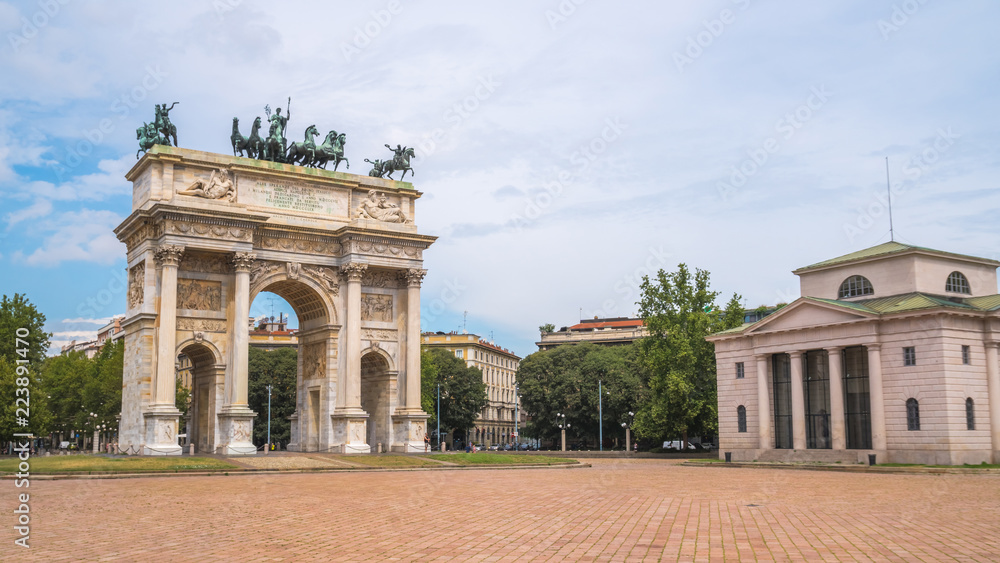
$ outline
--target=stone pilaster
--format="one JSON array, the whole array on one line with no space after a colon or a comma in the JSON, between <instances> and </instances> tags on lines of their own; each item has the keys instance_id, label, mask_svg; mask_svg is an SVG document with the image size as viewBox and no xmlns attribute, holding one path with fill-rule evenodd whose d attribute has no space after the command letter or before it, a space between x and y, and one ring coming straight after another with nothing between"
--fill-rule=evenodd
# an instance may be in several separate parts
<instances>
[{"instance_id":1,"label":"stone pilaster","mask_svg":"<svg viewBox=\"0 0 1000 563\"><path fill-rule=\"evenodd\" d=\"M346 309L345 313L346 325L342 340L345 359L345 372L339 381L337 403L332 416L334 439L333 444L342 444L344 453L367 453L371 451L370 445L366 443L367 435L366 431L368 414L361 408L361 280L369 265L361 263L349 263L341 266L341 273L346 280Z\"/></svg>"},{"instance_id":2,"label":"stone pilaster","mask_svg":"<svg viewBox=\"0 0 1000 563\"><path fill-rule=\"evenodd\" d=\"M759 449L773 449L771 434L771 422L772 418L768 385L768 362L769 356L765 355L755 355L756 364L758 405L758 419Z\"/></svg>"},{"instance_id":3,"label":"stone pilaster","mask_svg":"<svg viewBox=\"0 0 1000 563\"><path fill-rule=\"evenodd\" d=\"M182 449L177 442L177 431L181 412L175 406L176 375L175 371L176 355L177 270L185 247L174 245L163 245L156 249L155 257L160 266L160 295L157 319L158 328L156 343L156 351L157 365L152 388L153 392L151 402L147 410L143 414L145 422L143 453L147 455L181 455Z\"/></svg>"},{"instance_id":4,"label":"stone pilaster","mask_svg":"<svg viewBox=\"0 0 1000 563\"><path fill-rule=\"evenodd\" d=\"M256 455L256 448L252 442L252 430L253 420L256 415L248 406L248 362L249 328L248 322L250 301L249 288L249 275L256 257L253 253L237 252L231 256L231 262L234 268L234 284L232 349L230 355L231 364L228 369L224 389L225 403L219 411L221 443L217 452L224 455Z\"/></svg>"},{"instance_id":5,"label":"stone pilaster","mask_svg":"<svg viewBox=\"0 0 1000 563\"><path fill-rule=\"evenodd\" d=\"M874 450L885 451L887 447L884 401L884 393L881 356L881 344L870 344L866 346L868 354L869 380L869 394L871 413L872 446Z\"/></svg>"},{"instance_id":6,"label":"stone pilaster","mask_svg":"<svg viewBox=\"0 0 1000 563\"><path fill-rule=\"evenodd\" d=\"M846 435L845 426L842 355L842 348L838 347L827 348L828 358L831 413L831 445L834 450L846 450Z\"/></svg>"},{"instance_id":7,"label":"stone pilaster","mask_svg":"<svg viewBox=\"0 0 1000 563\"><path fill-rule=\"evenodd\" d=\"M802 361L803 355L802 351L794 351L790 353L790 365L792 404L792 411L793 449L798 450L806 449L806 438L804 396Z\"/></svg>"}]
</instances>

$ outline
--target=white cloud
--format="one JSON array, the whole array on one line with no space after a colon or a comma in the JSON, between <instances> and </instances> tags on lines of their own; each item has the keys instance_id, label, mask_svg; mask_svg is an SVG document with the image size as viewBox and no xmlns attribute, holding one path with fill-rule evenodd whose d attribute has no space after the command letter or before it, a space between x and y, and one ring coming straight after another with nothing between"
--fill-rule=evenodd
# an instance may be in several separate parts
<instances>
[{"instance_id":1,"label":"white cloud","mask_svg":"<svg viewBox=\"0 0 1000 563\"><path fill-rule=\"evenodd\" d=\"M11 229L19 223L24 221L44 217L51 213L53 208L51 201L39 198L30 206L7 214L5 219L8 225L7 229Z\"/></svg>"},{"instance_id":2,"label":"white cloud","mask_svg":"<svg viewBox=\"0 0 1000 563\"><path fill-rule=\"evenodd\" d=\"M76 318L63 319L61 322L65 324L90 324L105 325L109 323L114 317L94 318L85 318L80 317Z\"/></svg>"},{"instance_id":3,"label":"white cloud","mask_svg":"<svg viewBox=\"0 0 1000 563\"><path fill-rule=\"evenodd\" d=\"M57 331L52 333L53 336L64 339L89 340L96 339L97 333L96 331Z\"/></svg>"},{"instance_id":4,"label":"white cloud","mask_svg":"<svg viewBox=\"0 0 1000 563\"><path fill-rule=\"evenodd\" d=\"M121 216L109 211L83 209L78 212L67 212L45 222L43 229L49 233L40 247L26 255L22 252L16 253L26 264L36 266L54 266L65 261L83 261L110 264L125 257L125 246L117 240L112 231L122 220Z\"/></svg>"}]
</instances>

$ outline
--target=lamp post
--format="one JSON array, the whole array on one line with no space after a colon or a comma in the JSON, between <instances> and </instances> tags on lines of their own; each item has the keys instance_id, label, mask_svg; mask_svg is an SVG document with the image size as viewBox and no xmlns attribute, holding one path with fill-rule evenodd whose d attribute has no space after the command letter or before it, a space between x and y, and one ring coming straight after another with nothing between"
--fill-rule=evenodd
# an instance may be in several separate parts
<instances>
[{"instance_id":1,"label":"lamp post","mask_svg":"<svg viewBox=\"0 0 1000 563\"><path fill-rule=\"evenodd\" d=\"M437 386L437 413L436 411L437 419L437 440L438 448L441 449L441 441L440 418L440 382Z\"/></svg>"},{"instance_id":2,"label":"lamp post","mask_svg":"<svg viewBox=\"0 0 1000 563\"><path fill-rule=\"evenodd\" d=\"M556 416L557 421L557 425L561 430L561 451L566 452L566 429L570 427L570 424L566 422L566 415L561 413L557 413Z\"/></svg>"},{"instance_id":3,"label":"lamp post","mask_svg":"<svg viewBox=\"0 0 1000 563\"><path fill-rule=\"evenodd\" d=\"M272 386L270 383L267 388L268 390L268 410L267 433L267 437L265 449L265 454L269 453L270 447L270 437L271 415L271 402Z\"/></svg>"},{"instance_id":4,"label":"lamp post","mask_svg":"<svg viewBox=\"0 0 1000 563\"><path fill-rule=\"evenodd\" d=\"M519 417L518 402L519 404L518 387L515 383L515 391L514 400L515 404L514 431L514 448L515 452L519 451Z\"/></svg>"},{"instance_id":5,"label":"lamp post","mask_svg":"<svg viewBox=\"0 0 1000 563\"><path fill-rule=\"evenodd\" d=\"M625 430L625 452L627 453L631 451L630 444L631 441L630 436L630 428L632 423L634 419L634 414L631 410L627 413L629 418L628 422L622 422L621 425Z\"/></svg>"}]
</instances>

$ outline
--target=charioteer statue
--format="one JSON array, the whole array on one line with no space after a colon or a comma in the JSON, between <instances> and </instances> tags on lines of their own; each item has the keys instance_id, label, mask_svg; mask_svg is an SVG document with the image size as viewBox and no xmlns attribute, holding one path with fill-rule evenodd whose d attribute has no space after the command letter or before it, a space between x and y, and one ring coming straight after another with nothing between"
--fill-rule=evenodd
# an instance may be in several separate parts
<instances>
[{"instance_id":1,"label":"charioteer statue","mask_svg":"<svg viewBox=\"0 0 1000 563\"><path fill-rule=\"evenodd\" d=\"M157 144L170 146L173 139L173 146L177 146L177 132L176 128L169 118L169 112L180 102L175 102L168 107L167 104L155 104L154 123L145 123L136 130L139 143L139 149L136 156L138 159L140 154L147 151Z\"/></svg>"}]
</instances>

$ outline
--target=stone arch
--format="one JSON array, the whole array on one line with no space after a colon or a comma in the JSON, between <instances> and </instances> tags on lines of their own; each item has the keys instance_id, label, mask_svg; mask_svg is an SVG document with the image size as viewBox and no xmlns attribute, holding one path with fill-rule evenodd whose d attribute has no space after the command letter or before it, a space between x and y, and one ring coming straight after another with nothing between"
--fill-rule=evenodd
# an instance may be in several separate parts
<instances>
[{"instance_id":1,"label":"stone arch","mask_svg":"<svg viewBox=\"0 0 1000 563\"><path fill-rule=\"evenodd\" d=\"M384 451L388 451L392 444L392 429L393 391L396 381L396 372L390 369L390 361L381 349L375 349L361 355L361 407L368 413L367 426L367 440L374 452L378 444L382 444Z\"/></svg>"},{"instance_id":2,"label":"stone arch","mask_svg":"<svg viewBox=\"0 0 1000 563\"><path fill-rule=\"evenodd\" d=\"M300 330L331 324L336 324L338 318L336 306L333 297L334 291L322 285L307 275L299 274L293 277L286 272L276 272L262 278L252 285L250 289L250 303L252 303L258 294L263 291L275 293L287 301L294 309L298 317Z\"/></svg>"},{"instance_id":3,"label":"stone arch","mask_svg":"<svg viewBox=\"0 0 1000 563\"><path fill-rule=\"evenodd\" d=\"M177 347L177 356L184 355L191 361L190 404L186 423L188 443L193 444L199 453L214 453L219 443L217 411L222 400L226 366L223 354L214 343L195 337L181 342Z\"/></svg>"},{"instance_id":4,"label":"stone arch","mask_svg":"<svg viewBox=\"0 0 1000 563\"><path fill-rule=\"evenodd\" d=\"M386 364L386 370L390 372L395 372L396 370L392 356L389 352L377 345L372 345L361 351L361 357L363 358L369 354L376 354L384 360Z\"/></svg>"}]
</instances>

